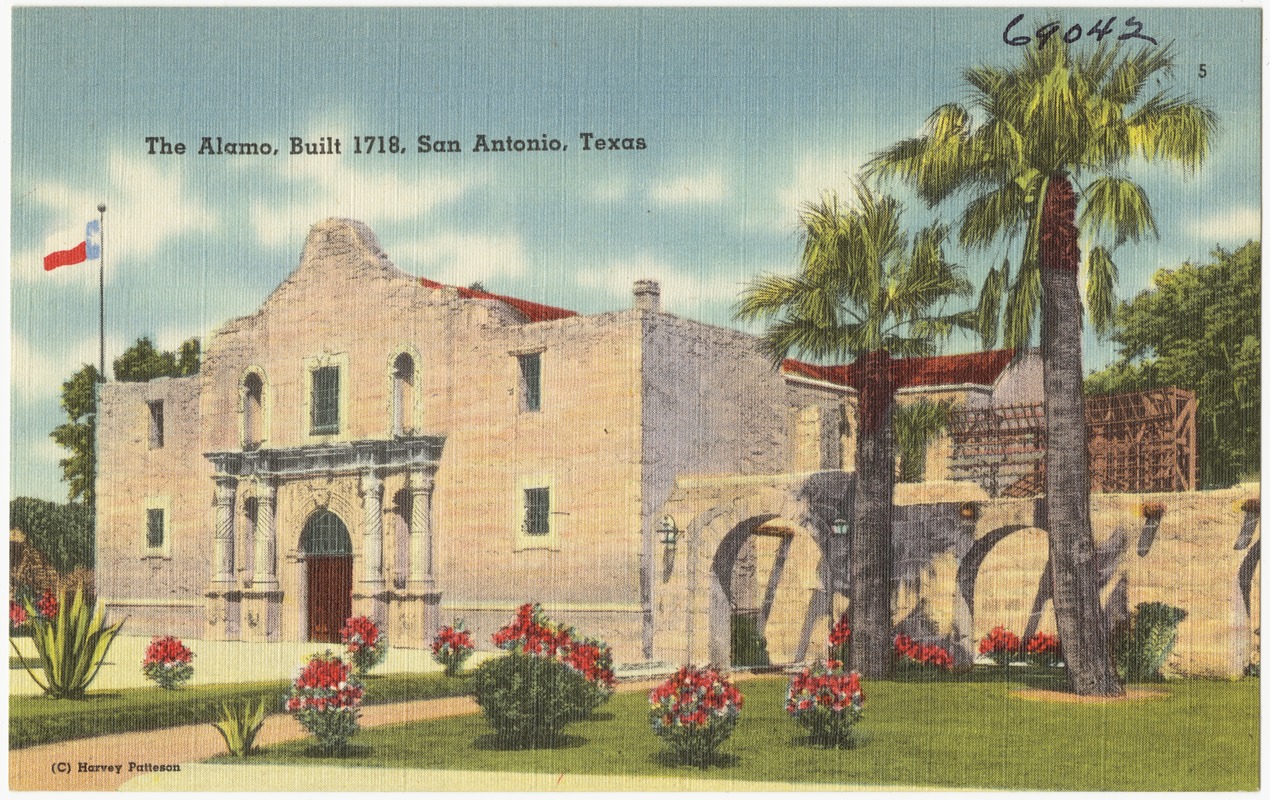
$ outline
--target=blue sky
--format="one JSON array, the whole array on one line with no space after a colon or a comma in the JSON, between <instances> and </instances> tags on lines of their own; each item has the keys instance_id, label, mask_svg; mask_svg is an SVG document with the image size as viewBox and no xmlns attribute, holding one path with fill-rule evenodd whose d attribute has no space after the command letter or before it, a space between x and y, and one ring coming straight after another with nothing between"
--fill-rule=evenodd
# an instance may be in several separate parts
<instances>
[{"instance_id":1,"label":"blue sky","mask_svg":"<svg viewBox=\"0 0 1270 800\"><path fill-rule=\"evenodd\" d=\"M1132 15L1161 43L1176 40L1172 90L1195 95L1218 112L1222 128L1207 166L1193 177L1163 166L1132 168L1155 204L1161 237L1117 252L1123 298L1143 290L1156 269L1204 259L1215 245L1235 247L1260 233L1260 11L1163 9L358 9L113 9L89 7L14 10L11 205L11 492L64 500L51 429L65 419L57 401L61 382L98 355L96 262L43 273L42 256L77 244L99 201L106 203L107 361L143 334L168 348L255 309L294 266L309 225L329 216L349 216L369 223L394 262L407 272L590 312L626 307L635 278L659 278L668 311L730 325L731 305L743 283L762 271L792 271L797 265L796 208L826 189L843 188L873 151L917 132L933 107L967 97L959 72L969 65L1016 63L1021 51L1002 43L1002 30L1018 11L1027 15L1014 34L1053 18L1084 25L1115 15L1117 32ZM425 134L470 148L477 136L561 139L564 152L418 154L414 141ZM202 136L272 143L282 156L193 156ZM340 138L340 156L287 156L290 136ZM639 152L583 151L581 133L645 139ZM353 136L399 136L406 153L355 155ZM1005 253L952 253L975 281ZM187 143L191 155L147 155L147 135ZM1090 336L1085 355L1090 368L1106 363L1111 351ZM933 217L911 197L906 203L912 230ZM974 349L969 341L952 341L947 351Z\"/></svg>"}]
</instances>

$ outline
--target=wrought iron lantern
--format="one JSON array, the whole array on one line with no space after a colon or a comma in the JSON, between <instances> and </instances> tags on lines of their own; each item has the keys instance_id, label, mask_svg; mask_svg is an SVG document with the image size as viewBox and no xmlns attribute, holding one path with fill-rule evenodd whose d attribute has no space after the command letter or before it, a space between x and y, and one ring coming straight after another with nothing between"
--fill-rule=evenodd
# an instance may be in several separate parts
<instances>
[{"instance_id":1,"label":"wrought iron lantern","mask_svg":"<svg viewBox=\"0 0 1270 800\"><path fill-rule=\"evenodd\" d=\"M831 524L831 529L833 536L839 538L848 536L851 531L851 525L845 518L837 517Z\"/></svg>"},{"instance_id":2,"label":"wrought iron lantern","mask_svg":"<svg viewBox=\"0 0 1270 800\"><path fill-rule=\"evenodd\" d=\"M680 532L673 517L669 515L665 515L661 520L656 531L661 535L661 543L665 546L667 550L675 550Z\"/></svg>"}]
</instances>

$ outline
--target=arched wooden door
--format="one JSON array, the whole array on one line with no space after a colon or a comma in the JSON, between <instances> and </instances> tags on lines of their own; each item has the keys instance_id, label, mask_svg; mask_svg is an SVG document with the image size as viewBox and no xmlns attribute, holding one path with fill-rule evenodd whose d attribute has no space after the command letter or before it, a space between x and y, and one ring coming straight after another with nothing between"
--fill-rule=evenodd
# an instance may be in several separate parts
<instances>
[{"instance_id":1,"label":"arched wooden door","mask_svg":"<svg viewBox=\"0 0 1270 800\"><path fill-rule=\"evenodd\" d=\"M318 509L306 523L300 539L300 546L305 558L306 565L308 641L337 643L344 623L351 614L352 570L352 553L350 536L342 520L327 509Z\"/></svg>"}]
</instances>

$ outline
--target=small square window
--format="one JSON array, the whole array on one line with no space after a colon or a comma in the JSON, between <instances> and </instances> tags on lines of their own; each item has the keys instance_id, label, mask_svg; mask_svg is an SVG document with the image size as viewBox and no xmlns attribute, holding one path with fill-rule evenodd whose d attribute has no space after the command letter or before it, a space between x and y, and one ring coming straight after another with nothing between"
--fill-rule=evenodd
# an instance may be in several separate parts
<instances>
[{"instance_id":1,"label":"small square window","mask_svg":"<svg viewBox=\"0 0 1270 800\"><path fill-rule=\"evenodd\" d=\"M524 533L531 535L546 535L550 533L550 489L545 487L524 489L524 496L525 506Z\"/></svg>"},{"instance_id":2,"label":"small square window","mask_svg":"<svg viewBox=\"0 0 1270 800\"><path fill-rule=\"evenodd\" d=\"M327 366L312 370L311 419L311 434L319 435L339 433L339 366Z\"/></svg>"},{"instance_id":3,"label":"small square window","mask_svg":"<svg viewBox=\"0 0 1270 800\"><path fill-rule=\"evenodd\" d=\"M526 411L539 411L541 407L541 353L533 353L518 356L520 372L521 410Z\"/></svg>"},{"instance_id":4,"label":"small square window","mask_svg":"<svg viewBox=\"0 0 1270 800\"><path fill-rule=\"evenodd\" d=\"M164 546L165 540L164 513L163 509L152 508L147 510L147 548L151 550L161 550Z\"/></svg>"},{"instance_id":5,"label":"small square window","mask_svg":"<svg viewBox=\"0 0 1270 800\"><path fill-rule=\"evenodd\" d=\"M148 402L149 417L148 440L150 449L158 449L164 447L164 405L163 401Z\"/></svg>"}]
</instances>

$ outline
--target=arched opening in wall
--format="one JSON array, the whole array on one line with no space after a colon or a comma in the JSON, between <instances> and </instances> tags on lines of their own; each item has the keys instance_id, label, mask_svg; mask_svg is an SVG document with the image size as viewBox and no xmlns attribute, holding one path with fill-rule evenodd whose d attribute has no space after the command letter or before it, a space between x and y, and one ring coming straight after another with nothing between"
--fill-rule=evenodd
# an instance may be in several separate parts
<instances>
[{"instance_id":1,"label":"arched opening in wall","mask_svg":"<svg viewBox=\"0 0 1270 800\"><path fill-rule=\"evenodd\" d=\"M820 549L809 531L774 515L759 515L737 524L723 537L715 553L710 570L709 650L711 662L746 668L801 661L807 650L808 615L821 613L817 600L823 601L824 592L820 590Z\"/></svg>"},{"instance_id":2,"label":"arched opening in wall","mask_svg":"<svg viewBox=\"0 0 1270 800\"><path fill-rule=\"evenodd\" d=\"M407 353L400 353L393 362L392 383L392 427L393 435L400 436L412 433L414 423L413 416L415 380L415 364L413 358Z\"/></svg>"},{"instance_id":3,"label":"arched opening in wall","mask_svg":"<svg viewBox=\"0 0 1270 800\"><path fill-rule=\"evenodd\" d=\"M338 516L326 509L318 509L310 516L303 529L300 539L300 549L304 556L306 577L307 596L308 642L338 642L340 630L352 611L352 553L351 540L346 526Z\"/></svg>"},{"instance_id":4,"label":"arched opening in wall","mask_svg":"<svg viewBox=\"0 0 1270 800\"><path fill-rule=\"evenodd\" d=\"M393 494L393 500L393 566L394 586L398 589L405 588L409 571L410 545L410 525L412 517L412 498L408 489L402 489Z\"/></svg>"},{"instance_id":5,"label":"arched opening in wall","mask_svg":"<svg viewBox=\"0 0 1270 800\"><path fill-rule=\"evenodd\" d=\"M263 381L259 374L252 372L245 377L243 384L243 449L253 449L259 447L263 440Z\"/></svg>"},{"instance_id":6,"label":"arched opening in wall","mask_svg":"<svg viewBox=\"0 0 1270 800\"><path fill-rule=\"evenodd\" d=\"M1051 577L1048 565L1048 537L1044 531L1027 525L1007 525L989 532L976 541L961 561L957 573L958 617L955 621L963 658L973 659L977 653L977 643L996 626L1002 626L1024 638L1039 630L1053 633L1055 629L1052 605Z\"/></svg>"}]
</instances>

